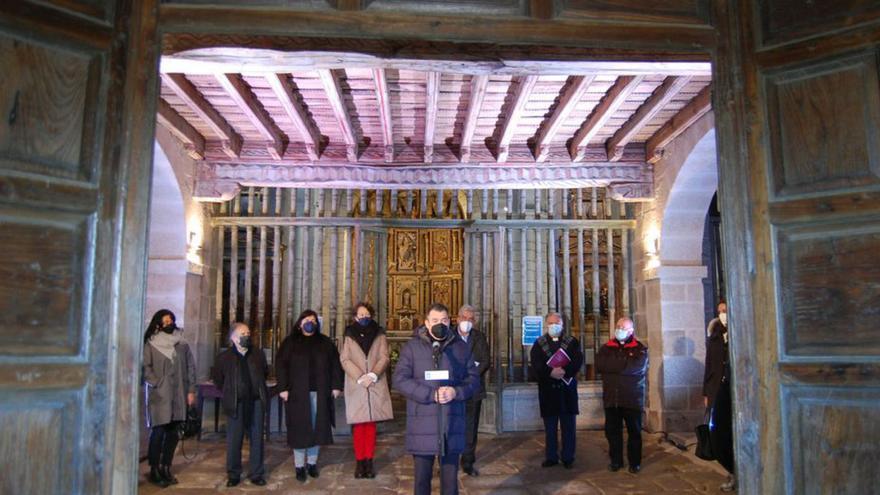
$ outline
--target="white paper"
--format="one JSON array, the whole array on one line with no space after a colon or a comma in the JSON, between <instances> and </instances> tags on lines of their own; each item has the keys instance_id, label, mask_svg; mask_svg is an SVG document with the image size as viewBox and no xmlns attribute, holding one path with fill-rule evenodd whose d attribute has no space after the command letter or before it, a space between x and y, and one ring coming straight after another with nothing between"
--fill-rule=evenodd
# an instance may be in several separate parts
<instances>
[{"instance_id":1,"label":"white paper","mask_svg":"<svg viewBox=\"0 0 880 495\"><path fill-rule=\"evenodd\" d=\"M425 381L438 381L449 380L449 370L425 370Z\"/></svg>"}]
</instances>

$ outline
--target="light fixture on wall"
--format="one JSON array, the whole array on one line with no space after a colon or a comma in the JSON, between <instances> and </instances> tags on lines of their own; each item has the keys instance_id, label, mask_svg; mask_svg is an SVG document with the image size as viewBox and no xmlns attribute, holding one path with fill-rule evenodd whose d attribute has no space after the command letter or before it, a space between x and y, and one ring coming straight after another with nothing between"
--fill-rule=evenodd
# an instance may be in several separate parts
<instances>
[{"instance_id":1,"label":"light fixture on wall","mask_svg":"<svg viewBox=\"0 0 880 495\"><path fill-rule=\"evenodd\" d=\"M655 257L659 256L659 243L660 241L659 236L655 231L651 231L645 239L645 251L648 256Z\"/></svg>"},{"instance_id":2,"label":"light fixture on wall","mask_svg":"<svg viewBox=\"0 0 880 495\"><path fill-rule=\"evenodd\" d=\"M197 232L193 231L189 231L188 238L186 258L189 263L189 271L195 273L201 273L203 263L202 260L202 249L201 240Z\"/></svg>"}]
</instances>

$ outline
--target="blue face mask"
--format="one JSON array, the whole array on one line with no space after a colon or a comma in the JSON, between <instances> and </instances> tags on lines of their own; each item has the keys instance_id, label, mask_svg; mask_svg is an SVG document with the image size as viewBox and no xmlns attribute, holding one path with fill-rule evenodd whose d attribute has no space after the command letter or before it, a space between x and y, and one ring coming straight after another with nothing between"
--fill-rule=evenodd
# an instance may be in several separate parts
<instances>
[{"instance_id":1,"label":"blue face mask","mask_svg":"<svg viewBox=\"0 0 880 495\"><path fill-rule=\"evenodd\" d=\"M315 332L317 330L317 326L314 322L310 321L306 321L302 323L301 327L303 332L307 334L311 334Z\"/></svg>"},{"instance_id":2,"label":"blue face mask","mask_svg":"<svg viewBox=\"0 0 880 495\"><path fill-rule=\"evenodd\" d=\"M369 325L372 321L371 317L363 317L358 319L357 318L357 322L360 326L364 327L369 326Z\"/></svg>"},{"instance_id":3,"label":"blue face mask","mask_svg":"<svg viewBox=\"0 0 880 495\"><path fill-rule=\"evenodd\" d=\"M562 325L558 323L553 323L555 324L550 324L548 327L548 334L552 337L557 337L562 334L562 329L563 329Z\"/></svg>"}]
</instances>

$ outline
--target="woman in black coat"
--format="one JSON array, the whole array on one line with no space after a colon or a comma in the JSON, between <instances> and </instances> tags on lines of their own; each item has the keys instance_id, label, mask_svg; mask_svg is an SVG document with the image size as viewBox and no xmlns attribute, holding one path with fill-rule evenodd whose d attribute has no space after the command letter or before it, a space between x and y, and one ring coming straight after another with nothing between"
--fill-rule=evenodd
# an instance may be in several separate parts
<instances>
[{"instance_id":1,"label":"woman in black coat","mask_svg":"<svg viewBox=\"0 0 880 495\"><path fill-rule=\"evenodd\" d=\"M318 478L317 459L320 445L333 444L332 429L335 425L334 398L342 395L343 383L343 373L337 348L329 338L321 333L317 313L307 309L300 315L291 332L282 342L276 358L276 367L279 395L286 403L286 419L288 444L294 451L296 478L301 482L306 481L306 471L310 477Z\"/></svg>"},{"instance_id":2,"label":"woman in black coat","mask_svg":"<svg viewBox=\"0 0 880 495\"><path fill-rule=\"evenodd\" d=\"M727 481L721 486L722 491L733 491L736 487L733 445L733 415L730 376L729 349L729 339L727 323L727 305L722 302L717 307L719 316L710 322L707 331L705 368L703 388L704 402L711 412L710 432L712 449L718 461L730 474Z\"/></svg>"}]
</instances>

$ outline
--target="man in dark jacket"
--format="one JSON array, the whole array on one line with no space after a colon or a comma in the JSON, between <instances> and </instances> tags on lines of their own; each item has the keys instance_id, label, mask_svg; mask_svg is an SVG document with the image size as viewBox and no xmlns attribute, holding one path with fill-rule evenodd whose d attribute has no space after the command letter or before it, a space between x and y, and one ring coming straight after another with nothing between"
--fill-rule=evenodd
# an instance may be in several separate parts
<instances>
[{"instance_id":1,"label":"man in dark jacket","mask_svg":"<svg viewBox=\"0 0 880 495\"><path fill-rule=\"evenodd\" d=\"M486 395L485 376L490 367L490 354L488 342L483 332L476 328L475 308L469 305L463 305L459 310L458 316L457 337L467 344L472 354L474 364L477 368L480 376L480 389L471 399L466 402L466 447L461 456L461 462L462 470L470 476L478 476L479 472L474 466L476 459L475 455L482 402Z\"/></svg>"},{"instance_id":2,"label":"man in dark jacket","mask_svg":"<svg viewBox=\"0 0 880 495\"><path fill-rule=\"evenodd\" d=\"M617 323L613 338L606 343L598 352L596 360L596 370L602 375L605 416L605 434L609 443L610 471L618 471L623 465L623 445L622 422L625 422L627 431L627 456L629 464L629 472L634 474L640 471L642 445L641 434L646 378L648 366L648 348L635 338L633 321L628 318L621 318Z\"/></svg>"},{"instance_id":3,"label":"man in dark jacket","mask_svg":"<svg viewBox=\"0 0 880 495\"><path fill-rule=\"evenodd\" d=\"M707 329L706 352L703 392L705 406L711 410L711 444L718 461L729 473L728 479L721 486L722 491L732 491L737 488L734 472L733 432L732 418L733 420L729 357L729 342L726 305L723 301L717 308L719 316L711 321Z\"/></svg>"},{"instance_id":4,"label":"man in dark jacket","mask_svg":"<svg viewBox=\"0 0 880 495\"><path fill-rule=\"evenodd\" d=\"M457 477L459 458L465 447L465 402L477 392L479 387L479 376L468 346L454 335L449 327L448 309L440 304L434 304L427 313L425 323L402 349L394 373L392 382L395 388L407 398L407 423L405 443L408 451L414 456L414 494L427 495L431 493L431 483L435 455L439 456L441 468L441 494L458 494L458 481Z\"/></svg>"},{"instance_id":5,"label":"man in dark jacket","mask_svg":"<svg viewBox=\"0 0 880 495\"><path fill-rule=\"evenodd\" d=\"M217 356L213 372L213 379L216 386L224 394L221 401L227 417L227 487L239 485L242 471L241 452L244 434L247 432L250 447L249 472L248 476L253 484L260 486L266 485L265 478L263 434L264 416L268 400L266 381L268 369L264 354L259 349L251 350L251 338L248 326L239 322L232 325L229 335L230 347Z\"/></svg>"},{"instance_id":6,"label":"man in dark jacket","mask_svg":"<svg viewBox=\"0 0 880 495\"><path fill-rule=\"evenodd\" d=\"M579 413L576 375L583 364L583 356L577 338L563 333L563 321L560 314L555 312L547 315L545 319L547 332L537 339L530 352L530 370L533 379L538 382L540 412L545 425L545 458L541 467L551 467L557 465L560 457L557 434L560 427L562 431L562 445L561 458L565 469L571 469L574 461L576 437L576 417ZM568 357L569 362L563 366L549 366L549 360L561 349Z\"/></svg>"}]
</instances>

